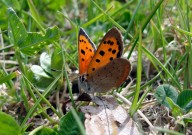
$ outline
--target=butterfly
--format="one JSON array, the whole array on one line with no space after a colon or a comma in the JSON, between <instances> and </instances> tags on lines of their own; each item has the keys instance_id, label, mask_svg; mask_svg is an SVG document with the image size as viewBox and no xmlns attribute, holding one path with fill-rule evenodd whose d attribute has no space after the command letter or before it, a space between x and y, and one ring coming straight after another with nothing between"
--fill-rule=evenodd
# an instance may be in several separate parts
<instances>
[{"instance_id":1,"label":"butterfly","mask_svg":"<svg viewBox=\"0 0 192 135\"><path fill-rule=\"evenodd\" d=\"M123 52L123 43L121 34L117 28L113 27L113 28L109 30L103 38L97 50L95 45L83 29L84 28L80 28L79 32L78 41L78 45L79 67L79 75L78 84L80 88L81 89L85 90L87 93L91 93L95 92L102 93L106 92L112 89L113 88L118 88L127 78L131 70L131 65L129 61L127 59L121 58L121 56Z\"/></svg>"}]
</instances>

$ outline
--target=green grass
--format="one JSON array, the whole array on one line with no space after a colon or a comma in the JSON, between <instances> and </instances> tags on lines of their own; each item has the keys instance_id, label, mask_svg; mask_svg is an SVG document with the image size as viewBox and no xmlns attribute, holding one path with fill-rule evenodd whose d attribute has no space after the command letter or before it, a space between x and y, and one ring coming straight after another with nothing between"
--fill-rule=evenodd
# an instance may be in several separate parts
<instances>
[{"instance_id":1,"label":"green grass","mask_svg":"<svg viewBox=\"0 0 192 135\"><path fill-rule=\"evenodd\" d=\"M167 1L163 0L156 1L150 0L126 1L112 1L106 0L102 1L96 0L79 0L81 1L53 0L42 1L34 0L0 0L0 85L5 84L6 90L0 89L0 110L15 118L20 128L20 134L31 133L45 130L51 134L60 134L66 125L60 125L62 120L72 122L67 125L72 125L70 128L83 134L86 134L83 128L83 123L81 114L74 99L74 94L71 83L74 71L78 71L78 56L77 47L78 32L80 27L84 28L89 36L96 45L99 44L104 34L111 28L115 26L121 31L124 43L124 54L129 54L124 57L131 60L132 65L136 65L135 72L136 76L131 76L135 81L130 88L129 93L123 95L133 103L127 113L134 117L138 109L145 110L144 105L148 100L149 95L153 95L151 99L155 104L153 108L160 106L168 108L171 116L175 118L173 124L180 129L175 131L161 127L153 128L157 132L161 132L175 134L186 134L187 130L190 126L192 121L190 117L183 117L188 115L191 111L191 98L186 95L191 95L192 77L192 57L191 34L190 30L192 25L191 6L192 2L185 0L181 1L177 0L171 0ZM47 119L48 123L47 128L37 127L33 125L33 120L37 115ZM67 116L62 110L61 103L64 107L70 98L73 107ZM173 86L177 93L174 97L174 91L165 88L157 94L157 86L164 86L164 84ZM57 118L55 119L47 113L48 107ZM26 110L23 113L19 112L11 113L18 109ZM54 107L50 99L55 94ZM69 92L60 99L65 90ZM170 121L165 121L164 125L168 125ZM177 95L179 100L172 101L171 97L177 100ZM18 75L16 70L18 70L22 73ZM69 121L74 117L75 121ZM50 129L48 125L55 128ZM123 102L121 105L126 106ZM173 91L171 95L169 91ZM186 98L185 102L182 98ZM15 54L11 55L12 51ZM135 59L134 54L137 55ZM11 64L7 63L13 61ZM13 64L15 61L17 65ZM62 129L57 128L62 127Z\"/></svg>"}]
</instances>

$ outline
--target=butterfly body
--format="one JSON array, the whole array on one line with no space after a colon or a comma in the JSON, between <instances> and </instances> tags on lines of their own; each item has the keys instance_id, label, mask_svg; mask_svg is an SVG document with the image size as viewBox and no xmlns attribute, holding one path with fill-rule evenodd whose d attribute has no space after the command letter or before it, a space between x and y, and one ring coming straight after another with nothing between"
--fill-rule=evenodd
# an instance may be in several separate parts
<instances>
[{"instance_id":1,"label":"butterfly body","mask_svg":"<svg viewBox=\"0 0 192 135\"><path fill-rule=\"evenodd\" d=\"M79 82L79 87L89 93L92 92L106 92L115 87L115 88L118 87L125 81L129 74L131 69L131 65L129 61L126 59L120 58L123 52L123 44L120 32L115 28L113 28L107 32L107 33L102 40L97 50L96 49L95 45L93 43L87 35L82 28L81 28L79 32L79 43L78 47L79 57L79 75L80 73Z\"/></svg>"}]
</instances>

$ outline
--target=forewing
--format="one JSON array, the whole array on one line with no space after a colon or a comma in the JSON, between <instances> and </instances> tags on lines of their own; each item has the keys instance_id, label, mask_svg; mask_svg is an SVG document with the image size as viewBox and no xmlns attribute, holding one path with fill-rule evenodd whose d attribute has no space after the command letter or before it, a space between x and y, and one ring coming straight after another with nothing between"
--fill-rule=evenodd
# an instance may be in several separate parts
<instances>
[{"instance_id":1,"label":"forewing","mask_svg":"<svg viewBox=\"0 0 192 135\"><path fill-rule=\"evenodd\" d=\"M79 63L79 74L81 75L85 73L86 72L87 72L88 67L93 57L96 50L96 48L94 44L82 28L80 28L79 32L78 43L78 47Z\"/></svg>"},{"instance_id":2,"label":"forewing","mask_svg":"<svg viewBox=\"0 0 192 135\"><path fill-rule=\"evenodd\" d=\"M108 31L102 40L94 56L89 65L87 73L88 74L88 78L92 76L93 72L94 72L100 68L104 66L114 59L117 58L121 57L123 50L123 43L121 34L118 29L115 27Z\"/></svg>"}]
</instances>

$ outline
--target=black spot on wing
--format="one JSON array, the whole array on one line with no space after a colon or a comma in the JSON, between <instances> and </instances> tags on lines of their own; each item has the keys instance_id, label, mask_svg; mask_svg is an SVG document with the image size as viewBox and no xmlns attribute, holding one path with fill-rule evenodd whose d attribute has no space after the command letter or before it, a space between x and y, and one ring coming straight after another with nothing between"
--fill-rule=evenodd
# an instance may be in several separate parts
<instances>
[{"instance_id":1,"label":"black spot on wing","mask_svg":"<svg viewBox=\"0 0 192 135\"><path fill-rule=\"evenodd\" d=\"M101 50L99 53L101 56L104 56L105 52Z\"/></svg>"},{"instance_id":2,"label":"black spot on wing","mask_svg":"<svg viewBox=\"0 0 192 135\"><path fill-rule=\"evenodd\" d=\"M101 61L98 59L96 59L96 62L99 63Z\"/></svg>"},{"instance_id":3,"label":"black spot on wing","mask_svg":"<svg viewBox=\"0 0 192 135\"><path fill-rule=\"evenodd\" d=\"M108 39L107 44L110 44L112 42L109 40Z\"/></svg>"},{"instance_id":4,"label":"black spot on wing","mask_svg":"<svg viewBox=\"0 0 192 135\"><path fill-rule=\"evenodd\" d=\"M116 52L116 50L112 50L112 54L115 54Z\"/></svg>"},{"instance_id":5,"label":"black spot on wing","mask_svg":"<svg viewBox=\"0 0 192 135\"><path fill-rule=\"evenodd\" d=\"M81 48L81 52L84 56L85 55L85 51L82 49Z\"/></svg>"}]
</instances>

